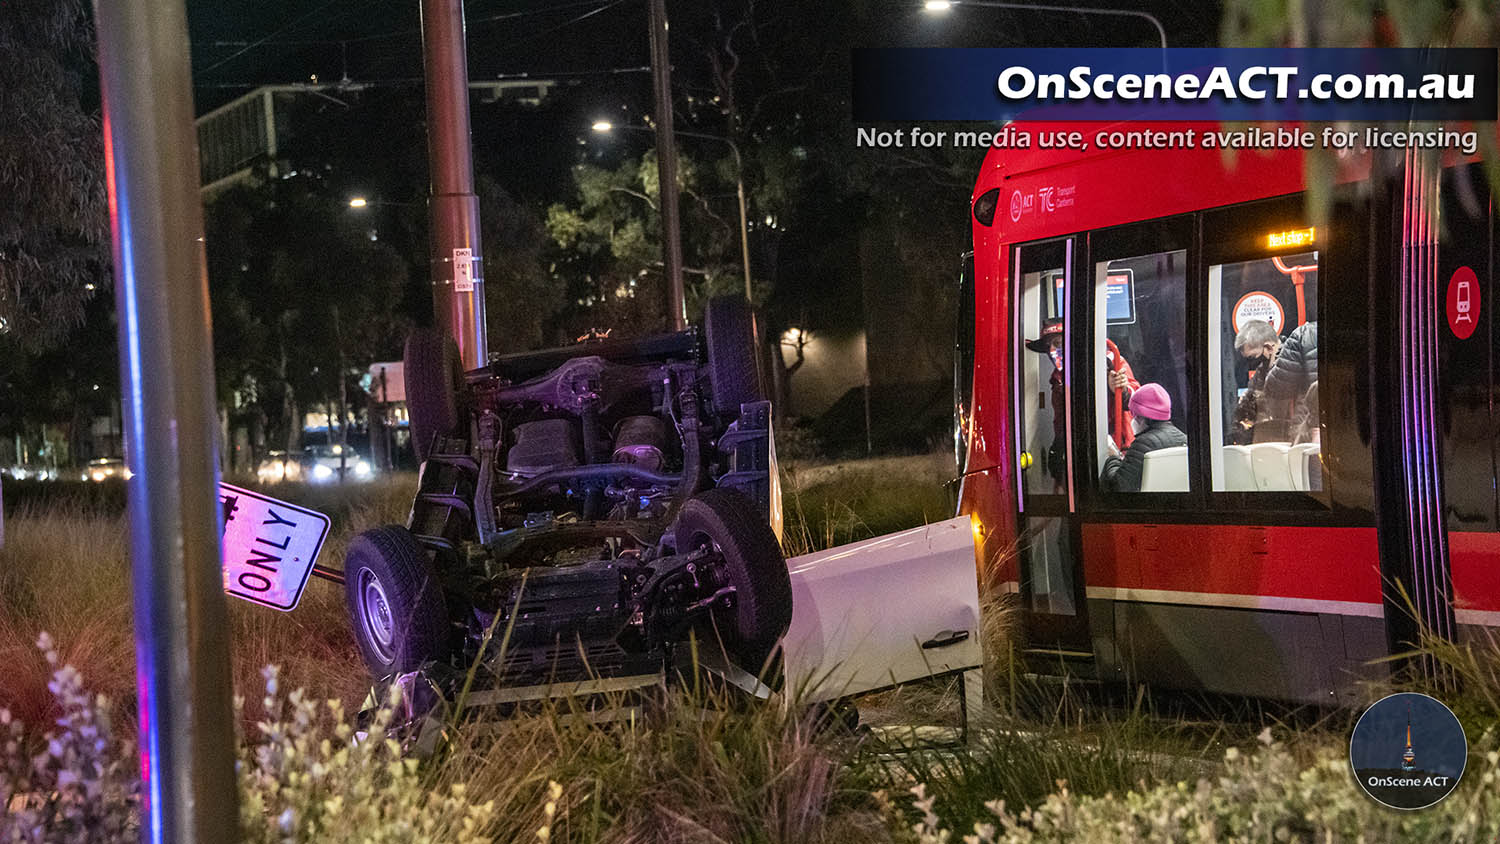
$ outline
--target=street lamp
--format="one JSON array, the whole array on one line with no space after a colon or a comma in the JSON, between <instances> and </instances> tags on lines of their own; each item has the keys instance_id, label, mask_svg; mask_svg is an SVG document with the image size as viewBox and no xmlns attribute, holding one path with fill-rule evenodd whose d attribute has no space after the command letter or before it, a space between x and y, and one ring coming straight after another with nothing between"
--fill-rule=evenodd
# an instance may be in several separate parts
<instances>
[{"instance_id":1,"label":"street lamp","mask_svg":"<svg viewBox=\"0 0 1500 844\"><path fill-rule=\"evenodd\" d=\"M1148 21L1157 30L1162 48L1167 48L1167 38L1163 26L1155 16L1143 11L1084 7L1045 5L1021 3L999 2L992 0L926 0L923 7L924 11L931 13L945 13L955 6L969 6L983 8L990 8L1120 16L1142 18Z\"/></svg>"},{"instance_id":2,"label":"street lamp","mask_svg":"<svg viewBox=\"0 0 1500 844\"><path fill-rule=\"evenodd\" d=\"M734 159L736 175L738 204L741 234L741 246L746 302L752 301L750 253L748 247L748 230L747 207L743 175L744 175L742 158L737 143L726 137L676 129L673 134L722 142L728 146ZM617 126L608 121L600 120L592 124L592 130L599 133L608 133L616 129L647 132L655 132L650 127L631 125Z\"/></svg>"},{"instance_id":3,"label":"street lamp","mask_svg":"<svg viewBox=\"0 0 1500 844\"><path fill-rule=\"evenodd\" d=\"M417 207L418 203L407 203L370 199L364 196L353 196L348 201L348 207L352 209L364 209L369 207L378 206L399 207L404 208Z\"/></svg>"}]
</instances>

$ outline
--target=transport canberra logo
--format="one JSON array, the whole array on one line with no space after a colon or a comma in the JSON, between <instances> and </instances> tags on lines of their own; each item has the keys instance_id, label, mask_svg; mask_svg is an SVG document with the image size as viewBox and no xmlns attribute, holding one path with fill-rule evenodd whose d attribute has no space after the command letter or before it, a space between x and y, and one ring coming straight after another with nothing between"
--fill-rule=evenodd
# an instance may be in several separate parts
<instances>
[{"instance_id":1,"label":"transport canberra logo","mask_svg":"<svg viewBox=\"0 0 1500 844\"><path fill-rule=\"evenodd\" d=\"M1371 798L1388 807L1406 810L1427 808L1444 799L1455 789L1464 772L1467 760L1467 740L1461 724L1448 707L1430 696L1416 693L1401 693L1388 696L1372 705L1357 722L1351 739L1350 760L1356 781Z\"/></svg>"}]
</instances>

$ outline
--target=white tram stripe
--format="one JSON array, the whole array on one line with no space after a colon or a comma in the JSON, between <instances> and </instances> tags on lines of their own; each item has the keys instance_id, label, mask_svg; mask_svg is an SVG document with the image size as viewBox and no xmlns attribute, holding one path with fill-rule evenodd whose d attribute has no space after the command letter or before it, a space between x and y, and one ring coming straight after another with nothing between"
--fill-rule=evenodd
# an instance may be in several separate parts
<instances>
[{"instance_id":1,"label":"white tram stripe","mask_svg":"<svg viewBox=\"0 0 1500 844\"><path fill-rule=\"evenodd\" d=\"M1500 627L1500 611L1489 611L1465 609L1455 609L1455 621L1460 624L1483 626Z\"/></svg>"},{"instance_id":2,"label":"white tram stripe","mask_svg":"<svg viewBox=\"0 0 1500 844\"><path fill-rule=\"evenodd\" d=\"M1086 591L1089 599L1128 601L1296 612L1333 614L1377 618L1383 618L1383 606L1377 603L1220 593L1207 593L1167 590L1089 586ZM1500 611L1455 609L1455 619L1458 624L1479 626L1500 627ZM1000 592L1014 594L1020 593L1019 582L1007 581L999 585Z\"/></svg>"},{"instance_id":3,"label":"white tram stripe","mask_svg":"<svg viewBox=\"0 0 1500 844\"><path fill-rule=\"evenodd\" d=\"M1198 605L1244 609L1253 609L1310 613L1320 613L1380 618L1384 616L1381 603L1373 603L1274 596L1192 592L1168 590L1089 586L1087 590L1087 598L1187 605Z\"/></svg>"}]
</instances>

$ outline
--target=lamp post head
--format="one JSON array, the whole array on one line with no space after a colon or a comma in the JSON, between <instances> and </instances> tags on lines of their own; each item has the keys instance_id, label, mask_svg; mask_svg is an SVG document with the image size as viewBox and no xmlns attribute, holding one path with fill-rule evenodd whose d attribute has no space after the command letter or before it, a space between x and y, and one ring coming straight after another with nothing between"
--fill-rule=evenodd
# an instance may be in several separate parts
<instances>
[{"instance_id":1,"label":"lamp post head","mask_svg":"<svg viewBox=\"0 0 1500 844\"><path fill-rule=\"evenodd\" d=\"M593 131L601 133L609 133L614 127L612 123L608 121L601 120L593 123L591 127Z\"/></svg>"},{"instance_id":2,"label":"lamp post head","mask_svg":"<svg viewBox=\"0 0 1500 844\"><path fill-rule=\"evenodd\" d=\"M924 4L924 11L932 13L941 13L950 10L954 4L951 0L927 0Z\"/></svg>"},{"instance_id":3,"label":"lamp post head","mask_svg":"<svg viewBox=\"0 0 1500 844\"><path fill-rule=\"evenodd\" d=\"M355 209L367 207L369 203L365 197L359 196L350 199L348 204L350 208L355 208Z\"/></svg>"}]
</instances>

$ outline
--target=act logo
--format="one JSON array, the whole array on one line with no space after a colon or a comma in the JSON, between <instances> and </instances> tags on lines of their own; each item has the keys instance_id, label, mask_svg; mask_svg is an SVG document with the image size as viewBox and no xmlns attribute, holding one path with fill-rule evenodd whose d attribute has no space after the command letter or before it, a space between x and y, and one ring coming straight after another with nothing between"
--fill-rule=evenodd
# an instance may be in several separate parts
<instances>
[{"instance_id":1,"label":"act logo","mask_svg":"<svg viewBox=\"0 0 1500 844\"><path fill-rule=\"evenodd\" d=\"M1036 198L1035 194L1024 194L1017 189L1013 194L1010 203L1010 215L1013 222L1018 222L1025 213L1031 212L1034 208Z\"/></svg>"},{"instance_id":2,"label":"act logo","mask_svg":"<svg viewBox=\"0 0 1500 844\"><path fill-rule=\"evenodd\" d=\"M1466 768L1468 747L1464 730L1457 718L1445 704L1427 695L1416 693L1400 693L1387 696L1374 704L1360 717L1351 736L1350 761L1355 780L1372 799L1391 808L1406 810L1427 808L1447 797L1456 787Z\"/></svg>"}]
</instances>

